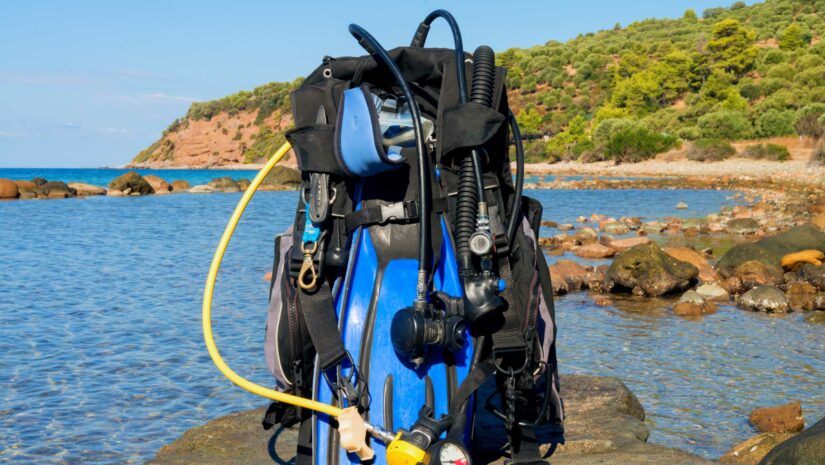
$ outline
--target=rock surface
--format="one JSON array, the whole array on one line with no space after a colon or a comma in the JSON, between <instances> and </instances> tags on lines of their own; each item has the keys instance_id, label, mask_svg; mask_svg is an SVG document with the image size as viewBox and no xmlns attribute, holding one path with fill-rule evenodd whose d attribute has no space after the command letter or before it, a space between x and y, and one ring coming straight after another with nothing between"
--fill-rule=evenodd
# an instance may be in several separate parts
<instances>
[{"instance_id":1,"label":"rock surface","mask_svg":"<svg viewBox=\"0 0 825 465\"><path fill-rule=\"evenodd\" d=\"M577 256L584 258L593 258L597 259L602 258L609 258L615 256L615 250L607 246L597 242L584 245L573 250L573 253Z\"/></svg>"},{"instance_id":2,"label":"rock surface","mask_svg":"<svg viewBox=\"0 0 825 465\"><path fill-rule=\"evenodd\" d=\"M719 278L716 272L711 265L706 257L701 253L688 247L665 247L663 250L672 257L678 260L692 264L699 270L698 280L702 283L716 282Z\"/></svg>"},{"instance_id":3,"label":"rock surface","mask_svg":"<svg viewBox=\"0 0 825 465\"><path fill-rule=\"evenodd\" d=\"M699 316L707 314L711 314L716 312L716 305L711 302L707 301L697 291L689 290L682 295L677 303L673 307L674 314L681 316Z\"/></svg>"},{"instance_id":4,"label":"rock surface","mask_svg":"<svg viewBox=\"0 0 825 465\"><path fill-rule=\"evenodd\" d=\"M106 195L107 190L101 187L89 184L76 182L77 183L69 183L67 187L74 189L77 193L78 196L87 196Z\"/></svg>"},{"instance_id":5,"label":"rock surface","mask_svg":"<svg viewBox=\"0 0 825 465\"><path fill-rule=\"evenodd\" d=\"M696 292L703 297L708 300L712 300L729 301L729 295L727 291L723 288L717 284L704 284L696 288Z\"/></svg>"},{"instance_id":6,"label":"rock surface","mask_svg":"<svg viewBox=\"0 0 825 465\"><path fill-rule=\"evenodd\" d=\"M729 221L727 225L727 231L736 234L753 234L758 231L760 226L758 221L754 219L750 218L736 218Z\"/></svg>"},{"instance_id":7,"label":"rock surface","mask_svg":"<svg viewBox=\"0 0 825 465\"><path fill-rule=\"evenodd\" d=\"M132 171L124 174L116 178L110 182L109 187L110 191L120 191L128 195L148 195L154 193L154 189L139 173Z\"/></svg>"},{"instance_id":8,"label":"rock surface","mask_svg":"<svg viewBox=\"0 0 825 465\"><path fill-rule=\"evenodd\" d=\"M649 243L654 241L650 238L641 236L643 237L636 237L621 239L610 241L609 246L614 249L618 252L622 252L626 250L635 246Z\"/></svg>"},{"instance_id":9,"label":"rock surface","mask_svg":"<svg viewBox=\"0 0 825 465\"><path fill-rule=\"evenodd\" d=\"M612 465L704 465L712 463L686 452L646 443L649 433L644 423L644 410L636 398L618 379L579 375L561 376L561 387L567 415L565 423L565 443L559 444L559 436L550 429L542 429L539 437L552 439L543 449L555 448L551 460L554 465L587 465L591 464ZM281 429L264 431L260 425L264 409L257 409L222 417L186 432L177 440L161 448L148 465L264 465L289 462L294 456L297 429ZM500 421L484 413L479 416L476 443L485 445L478 452L480 464L503 464L503 460L496 451L504 443Z\"/></svg>"},{"instance_id":10,"label":"rock surface","mask_svg":"<svg viewBox=\"0 0 825 465\"><path fill-rule=\"evenodd\" d=\"M800 432L804 427L805 422L802 413L801 405L799 401L788 404L774 407L757 408L749 416L749 421L761 432L788 433Z\"/></svg>"},{"instance_id":11,"label":"rock surface","mask_svg":"<svg viewBox=\"0 0 825 465\"><path fill-rule=\"evenodd\" d=\"M825 418L823 418L807 430L792 438L778 445L763 458L759 465L820 465L825 464Z\"/></svg>"},{"instance_id":12,"label":"rock surface","mask_svg":"<svg viewBox=\"0 0 825 465\"><path fill-rule=\"evenodd\" d=\"M189 190L190 186L189 182L185 180L174 180L171 185L174 192L186 191Z\"/></svg>"},{"instance_id":13,"label":"rock surface","mask_svg":"<svg viewBox=\"0 0 825 465\"><path fill-rule=\"evenodd\" d=\"M151 185L154 190L154 193L158 194L170 192L172 190L172 186L166 181L160 177L155 175L147 175L142 177Z\"/></svg>"},{"instance_id":14,"label":"rock surface","mask_svg":"<svg viewBox=\"0 0 825 465\"><path fill-rule=\"evenodd\" d=\"M240 187L237 181L230 177L227 176L219 178L215 178L207 184L215 190L225 192L236 192L240 191Z\"/></svg>"},{"instance_id":15,"label":"rock surface","mask_svg":"<svg viewBox=\"0 0 825 465\"><path fill-rule=\"evenodd\" d=\"M664 252L654 242L633 247L623 252L616 257L608 270L608 277L618 285L631 290L636 295L659 296L688 289L695 282L699 272L697 268L689 263L677 260Z\"/></svg>"},{"instance_id":16,"label":"rock surface","mask_svg":"<svg viewBox=\"0 0 825 465\"><path fill-rule=\"evenodd\" d=\"M298 170L284 166L276 165L272 170L264 179L260 188L264 190L271 189L295 189L301 183L301 174Z\"/></svg>"},{"instance_id":17,"label":"rock surface","mask_svg":"<svg viewBox=\"0 0 825 465\"><path fill-rule=\"evenodd\" d=\"M779 444L793 436L791 433L762 433L735 446L720 458L720 462L725 463L752 465L757 465L765 456L769 452Z\"/></svg>"},{"instance_id":18,"label":"rock surface","mask_svg":"<svg viewBox=\"0 0 825 465\"><path fill-rule=\"evenodd\" d=\"M16 199L19 194L19 190L18 186L14 181L7 179L0 179L0 199Z\"/></svg>"},{"instance_id":19,"label":"rock surface","mask_svg":"<svg viewBox=\"0 0 825 465\"><path fill-rule=\"evenodd\" d=\"M773 286L758 286L744 293L738 300L737 305L744 309L754 311L760 311L768 313L786 313L790 311L789 303L784 293L779 289Z\"/></svg>"}]
</instances>

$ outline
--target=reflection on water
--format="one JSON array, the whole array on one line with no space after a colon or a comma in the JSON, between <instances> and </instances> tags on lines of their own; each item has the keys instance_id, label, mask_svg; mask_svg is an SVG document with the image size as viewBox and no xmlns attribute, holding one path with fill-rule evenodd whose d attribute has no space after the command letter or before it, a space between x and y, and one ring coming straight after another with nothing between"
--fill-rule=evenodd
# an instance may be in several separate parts
<instances>
[{"instance_id":1,"label":"reflection on water","mask_svg":"<svg viewBox=\"0 0 825 465\"><path fill-rule=\"evenodd\" d=\"M223 414L263 405L267 402L233 386L214 369L203 345L200 324L200 302L205 276L214 248L239 194L0 202L0 429L0 463L77 464L141 463L185 430ZM562 371L621 376L647 407L653 441L714 456L749 434L745 416L751 407L801 399L809 422L825 413L820 397L825 364L823 327L805 323L801 315L773 318L726 308L697 322L675 318L666 310L633 311L633 302L605 308L592 306L585 293L559 300L560 352ZM230 245L216 290L215 323L217 342L229 364L255 382L273 384L263 364L262 350L267 285L261 278L271 265L273 237L291 221L295 192L266 192L257 195ZM683 191L530 191L545 203L545 218L571 223L579 214L638 215L654 218L675 213L672 206L682 200L693 209L686 215L699 216L717 210L729 192Z\"/></svg>"}]
</instances>

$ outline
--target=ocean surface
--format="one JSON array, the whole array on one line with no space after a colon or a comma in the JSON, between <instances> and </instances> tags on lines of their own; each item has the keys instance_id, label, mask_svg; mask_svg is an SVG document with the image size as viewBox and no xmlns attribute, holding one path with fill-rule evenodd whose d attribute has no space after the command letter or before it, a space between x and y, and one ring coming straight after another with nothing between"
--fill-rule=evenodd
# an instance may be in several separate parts
<instances>
[{"instance_id":1,"label":"ocean surface","mask_svg":"<svg viewBox=\"0 0 825 465\"><path fill-rule=\"evenodd\" d=\"M31 464L138 464L152 457L158 449L192 427L228 413L264 405L268 402L235 387L213 367L202 341L200 315L203 284L214 249L240 194L183 195L0 202L0 463ZM693 322L671 315L666 300L648 304L618 299L613 307L596 307L584 293L557 299L560 371L622 377L647 410L652 442L683 448L713 459L753 434L745 416L755 407L800 400L809 424L825 415L822 381L825 377L825 333L822 326L804 322L802 314L772 317L723 306L718 313ZM264 364L262 349L268 284L262 278L271 266L273 237L291 222L296 192L262 192L255 196L230 245L216 288L214 326L220 351L235 370L260 384L273 384ZM566 223L595 212L616 216L702 216L730 203L730 192L685 190L566 191L529 190L544 203L544 218ZM113 172L72 171L82 180L105 185ZM217 171L181 173L180 178L192 180L217 177ZM20 177L72 178L37 170ZM674 210L680 200L689 204L690 210ZM0 170L0 177L10 177L9 170ZM163 170L165 179L178 178ZM230 175L250 177L234 170Z\"/></svg>"}]
</instances>

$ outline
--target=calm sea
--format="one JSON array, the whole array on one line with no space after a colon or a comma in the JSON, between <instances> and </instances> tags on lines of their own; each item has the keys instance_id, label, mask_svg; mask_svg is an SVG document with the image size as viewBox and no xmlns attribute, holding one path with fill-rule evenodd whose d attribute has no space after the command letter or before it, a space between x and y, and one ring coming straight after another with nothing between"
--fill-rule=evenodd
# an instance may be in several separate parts
<instances>
[{"instance_id":1,"label":"calm sea","mask_svg":"<svg viewBox=\"0 0 825 465\"><path fill-rule=\"evenodd\" d=\"M115 178L129 171L137 171L143 175L154 174L170 182L177 180L189 181L190 185L207 184L211 179L227 176L237 180L244 178L251 180L258 171L248 170L202 170L166 169L162 170L140 169L135 170L117 169L65 168L53 168L49 169L35 168L0 168L0 178L5 178L17 180L29 180L35 177L41 177L50 180L69 182L81 182L105 187Z\"/></svg>"},{"instance_id":2,"label":"calm sea","mask_svg":"<svg viewBox=\"0 0 825 465\"><path fill-rule=\"evenodd\" d=\"M266 401L236 388L215 370L202 343L200 308L204 279L214 248L240 194L184 195L0 202L0 463L32 464L140 464L187 429L227 413L265 405ZM714 457L753 434L745 417L753 407L801 400L809 423L825 414L821 383L825 376L825 330L804 322L801 315L770 317L726 307L698 322L681 319L662 309L641 309L634 302L603 308L594 306L584 293L558 299L559 353L562 372L617 376L625 380L647 409L652 441ZM261 278L271 267L273 237L290 223L296 192L262 192L256 196L230 245L216 290L214 322L218 345L231 367L258 383L273 384L264 366L262 350L268 284ZM635 215L653 219L666 215L698 216L713 212L729 201L730 192L685 190L555 191L529 191L545 204L545 219L572 223L579 214ZM105 184L114 172L58 171L86 173L76 179ZM218 176L218 172L181 172L179 178L194 181ZM73 178L37 169L19 177ZM672 209L680 200L689 203L690 211ZM0 170L2 178L17 170ZM165 179L178 178L163 170ZM236 171L228 175L250 177Z\"/></svg>"}]
</instances>

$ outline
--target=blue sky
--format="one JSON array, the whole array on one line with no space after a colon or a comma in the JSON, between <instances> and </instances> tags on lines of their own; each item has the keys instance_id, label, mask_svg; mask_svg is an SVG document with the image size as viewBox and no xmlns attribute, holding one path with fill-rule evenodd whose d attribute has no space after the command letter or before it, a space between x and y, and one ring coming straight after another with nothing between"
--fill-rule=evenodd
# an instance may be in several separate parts
<instances>
[{"instance_id":1,"label":"blue sky","mask_svg":"<svg viewBox=\"0 0 825 465\"><path fill-rule=\"evenodd\" d=\"M156 139L173 118L183 115L192 101L209 100L275 80L291 80L312 70L323 56L363 54L346 30L352 21L372 32L387 48L408 43L418 23L431 9L447 8L458 18L467 50L486 43L497 50L535 45L551 40L566 40L580 34L651 17L679 17L687 7L698 11L732 2L716 0L648 0L634 1L596 0L508 1L480 0L455 2L420 0L407 2L303 1L166 1L146 0L126 2L98 1L4 1L0 7L0 167L96 167L123 164ZM446 25L438 23L431 34L427 44L449 44Z\"/></svg>"}]
</instances>

